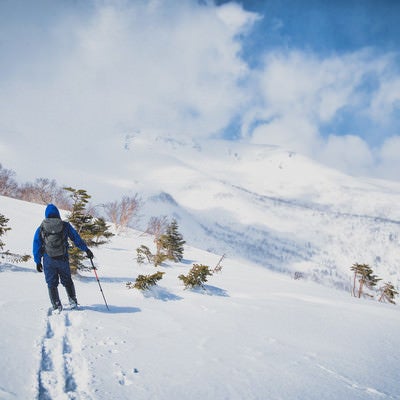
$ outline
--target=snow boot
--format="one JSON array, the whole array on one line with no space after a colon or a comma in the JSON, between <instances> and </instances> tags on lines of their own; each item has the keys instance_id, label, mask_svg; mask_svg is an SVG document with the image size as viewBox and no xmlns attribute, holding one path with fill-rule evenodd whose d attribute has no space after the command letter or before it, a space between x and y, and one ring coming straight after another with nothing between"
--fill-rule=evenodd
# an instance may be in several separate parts
<instances>
[{"instance_id":1,"label":"snow boot","mask_svg":"<svg viewBox=\"0 0 400 400\"><path fill-rule=\"evenodd\" d=\"M66 286L65 287L66 291L68 296L69 302L71 309L77 308L78 306L74 284L72 281L71 284Z\"/></svg>"},{"instance_id":2,"label":"snow boot","mask_svg":"<svg viewBox=\"0 0 400 400\"><path fill-rule=\"evenodd\" d=\"M56 311L61 312L62 310L62 305L59 297L58 288L56 287L50 287L49 289L48 287L49 295L53 308L53 310Z\"/></svg>"}]
</instances>

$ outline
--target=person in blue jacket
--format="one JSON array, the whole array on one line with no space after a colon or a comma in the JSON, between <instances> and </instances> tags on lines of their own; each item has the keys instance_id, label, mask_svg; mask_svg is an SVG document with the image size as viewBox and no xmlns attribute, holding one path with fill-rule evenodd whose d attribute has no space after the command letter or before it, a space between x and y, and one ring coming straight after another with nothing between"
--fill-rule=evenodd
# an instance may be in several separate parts
<instances>
[{"instance_id":1,"label":"person in blue jacket","mask_svg":"<svg viewBox=\"0 0 400 400\"><path fill-rule=\"evenodd\" d=\"M75 308L78 304L74 284L72 279L68 255L68 238L81 250L86 252L88 258L93 258L93 254L84 241L70 223L66 221L62 221L60 215L58 208L53 204L48 204L45 210L45 218L34 234L33 247L33 252L34 260L38 272L44 272L49 294L50 300L54 310L62 311L62 304L59 297L58 286L60 281L65 288L68 296L71 307Z\"/></svg>"}]
</instances>

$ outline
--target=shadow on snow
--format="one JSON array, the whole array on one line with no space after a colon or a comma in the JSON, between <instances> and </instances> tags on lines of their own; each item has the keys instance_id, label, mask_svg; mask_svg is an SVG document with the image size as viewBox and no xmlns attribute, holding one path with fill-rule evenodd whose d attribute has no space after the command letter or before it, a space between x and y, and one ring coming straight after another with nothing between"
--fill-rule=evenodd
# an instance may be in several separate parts
<instances>
[{"instance_id":1,"label":"shadow on snow","mask_svg":"<svg viewBox=\"0 0 400 400\"><path fill-rule=\"evenodd\" d=\"M33 272L37 273L36 268L32 268L19 266L13 265L14 264L4 263L5 264L0 263L0 272L28 272L33 273Z\"/></svg>"},{"instance_id":2,"label":"shadow on snow","mask_svg":"<svg viewBox=\"0 0 400 400\"><path fill-rule=\"evenodd\" d=\"M161 287L157 286L159 287L153 287L143 291L143 296L147 298L153 298L164 301L173 301L182 300L183 298L170 292L165 288Z\"/></svg>"},{"instance_id":3,"label":"shadow on snow","mask_svg":"<svg viewBox=\"0 0 400 400\"><path fill-rule=\"evenodd\" d=\"M196 293L210 295L210 296L214 296L229 297L229 295L227 291L223 289L214 286L208 285L204 285L204 288L197 288L191 289L191 291Z\"/></svg>"},{"instance_id":4,"label":"shadow on snow","mask_svg":"<svg viewBox=\"0 0 400 400\"><path fill-rule=\"evenodd\" d=\"M136 313L141 312L141 309L137 307L121 306L119 306L109 305L109 309L108 311L105 305L106 304L95 304L91 305L80 306L78 310L85 310L104 313L117 314L125 314Z\"/></svg>"}]
</instances>

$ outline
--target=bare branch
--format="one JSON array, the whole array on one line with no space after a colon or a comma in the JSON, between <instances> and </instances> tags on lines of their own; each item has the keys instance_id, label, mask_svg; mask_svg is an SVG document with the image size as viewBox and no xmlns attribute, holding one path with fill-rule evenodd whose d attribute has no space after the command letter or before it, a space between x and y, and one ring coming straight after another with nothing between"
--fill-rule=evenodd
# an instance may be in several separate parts
<instances>
[{"instance_id":1,"label":"bare branch","mask_svg":"<svg viewBox=\"0 0 400 400\"><path fill-rule=\"evenodd\" d=\"M133 196L124 196L120 201L116 201L110 202L104 205L105 213L107 219L114 224L116 230L119 231L129 226L135 216L136 216L141 205L141 200L137 193Z\"/></svg>"}]
</instances>

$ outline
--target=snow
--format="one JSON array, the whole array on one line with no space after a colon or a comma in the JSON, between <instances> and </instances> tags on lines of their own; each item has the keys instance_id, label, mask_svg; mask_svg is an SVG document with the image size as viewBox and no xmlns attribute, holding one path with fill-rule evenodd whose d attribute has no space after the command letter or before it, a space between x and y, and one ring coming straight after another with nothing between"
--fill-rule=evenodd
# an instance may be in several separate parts
<instances>
[{"instance_id":1,"label":"snow","mask_svg":"<svg viewBox=\"0 0 400 400\"><path fill-rule=\"evenodd\" d=\"M120 154L121 162L114 171L110 167L108 185L88 179L88 185L92 184L93 192L101 188L114 196L121 190L139 194L143 200L140 217L134 224L135 228L145 231L147 222L151 216L165 216L176 218L187 243L191 246L219 254L226 253L233 258L244 258L259 265L291 275L300 271L309 279L338 288L349 290L348 270L354 262L369 264L380 277L397 285L400 281L399 257L400 215L397 205L400 201L400 184L393 182L351 177L322 166L302 155L280 147L219 140L190 140L162 137L150 132L136 132L129 137L129 147L121 146Z\"/></svg>"},{"instance_id":2,"label":"snow","mask_svg":"<svg viewBox=\"0 0 400 400\"><path fill-rule=\"evenodd\" d=\"M205 290L185 290L177 275L186 274L194 262L215 266L221 256L189 245L185 247L184 260L180 263L166 263L159 267L137 265L135 249L142 244L153 247L152 238L130 228L94 252L99 277L110 311L106 309L94 273L86 272L75 278L78 300L81 305L80 310L65 310L59 315L48 315L49 302L43 274L37 273L33 261L18 265L0 264L0 316L2 323L0 346L0 399L102 399L106 400L141 399L234 399L328 399L399 399L400 345L400 316L398 306L351 297L349 292L332 288L307 280L293 280L290 275L278 273L239 257L229 255L222 262L222 271L210 277ZM43 218L44 207L0 196L0 211L10 219L8 225L13 229L4 236L6 248L15 252L30 253L34 231ZM138 274L150 274L158 270L166 272L156 288L144 293L126 287L126 282L133 281ZM65 290L60 286L61 299L66 302ZM340 247L334 250L340 258Z\"/></svg>"}]
</instances>

